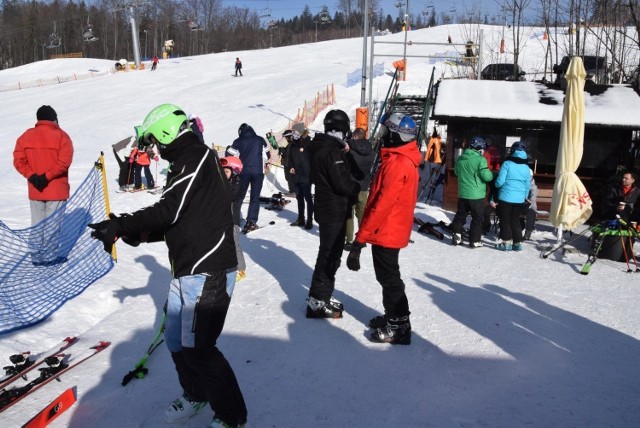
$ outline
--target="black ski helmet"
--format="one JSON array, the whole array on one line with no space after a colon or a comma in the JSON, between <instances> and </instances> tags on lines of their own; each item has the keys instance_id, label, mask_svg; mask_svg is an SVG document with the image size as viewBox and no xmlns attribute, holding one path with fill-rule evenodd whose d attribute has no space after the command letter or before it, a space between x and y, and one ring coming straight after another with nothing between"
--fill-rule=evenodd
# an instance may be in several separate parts
<instances>
[{"instance_id":1,"label":"black ski helmet","mask_svg":"<svg viewBox=\"0 0 640 428\"><path fill-rule=\"evenodd\" d=\"M330 110L326 115L323 122L325 132L335 131L339 131L345 134L350 131L350 120L348 116L344 111L340 110Z\"/></svg>"},{"instance_id":2,"label":"black ski helmet","mask_svg":"<svg viewBox=\"0 0 640 428\"><path fill-rule=\"evenodd\" d=\"M513 153L517 150L521 150L525 152L526 154L526 146L524 142L520 141L517 141L513 143L510 149L510 152Z\"/></svg>"},{"instance_id":3,"label":"black ski helmet","mask_svg":"<svg viewBox=\"0 0 640 428\"><path fill-rule=\"evenodd\" d=\"M485 150L487 149L487 145L485 141L482 137L477 136L473 136L469 141L469 146L471 149L478 150Z\"/></svg>"}]
</instances>

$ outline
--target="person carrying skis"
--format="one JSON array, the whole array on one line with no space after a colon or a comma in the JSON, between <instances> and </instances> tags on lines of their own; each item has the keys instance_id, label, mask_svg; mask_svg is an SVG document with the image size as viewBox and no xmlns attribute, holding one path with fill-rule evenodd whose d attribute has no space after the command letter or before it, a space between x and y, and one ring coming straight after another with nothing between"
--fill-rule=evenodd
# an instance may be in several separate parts
<instances>
[{"instance_id":1,"label":"person carrying skis","mask_svg":"<svg viewBox=\"0 0 640 428\"><path fill-rule=\"evenodd\" d=\"M343 110L330 110L324 118L324 133L316 133L308 149L311 157L311 179L315 187L315 198L314 215L319 227L319 247L308 296L306 314L306 318L342 318L343 305L332 296L335 286L335 275L340 265L343 250L346 222L351 207L360 190L359 183L351 179L349 163L344 140L350 130L350 119Z\"/></svg>"},{"instance_id":2,"label":"person carrying skis","mask_svg":"<svg viewBox=\"0 0 640 428\"><path fill-rule=\"evenodd\" d=\"M162 198L152 205L127 215L110 214L108 220L87 226L93 229L92 237L103 242L104 250L111 254L113 244L120 236L128 245L164 240L168 248L172 277L166 307L165 340L174 362L183 394L172 403L165 412L165 420L169 423L177 423L192 417L208 403L215 412L211 427L243 427L247 419L247 409L235 375L227 360L216 346L216 342L222 331L235 284L235 275L227 273L237 266L231 214L229 187L214 152L199 141L190 128L187 116L180 107L170 104L163 104L150 111L141 127L141 142L158 147L161 156L171 164Z\"/></svg>"},{"instance_id":3,"label":"person carrying skis","mask_svg":"<svg viewBox=\"0 0 640 428\"><path fill-rule=\"evenodd\" d=\"M462 243L462 234L467 215L470 213L472 218L469 235L469 244L472 249L483 246L481 240L484 212L484 201L487 191L487 185L493 178L493 174L488 168L487 162L482 153L487 147L483 138L476 136L469 140L468 146L460 157L455 162L454 170L458 180L458 200L457 211L451 224L452 234L452 245L458 245Z\"/></svg>"},{"instance_id":4,"label":"person carrying skis","mask_svg":"<svg viewBox=\"0 0 640 428\"><path fill-rule=\"evenodd\" d=\"M394 112L383 124L386 128L380 155L381 164L372 183L363 218L347 259L347 267L354 272L360 269L360 252L366 243L371 243L374 269L378 281L382 287L384 314L371 319L368 326L375 330L370 335L371 341L379 343L401 344L408 345L411 340L410 310L399 268L399 251L408 245L412 229L419 179L418 167L422 157L417 144L417 126L411 117Z\"/></svg>"},{"instance_id":5,"label":"person carrying skis","mask_svg":"<svg viewBox=\"0 0 640 428\"><path fill-rule=\"evenodd\" d=\"M308 148L310 143L299 133L299 130L292 130L290 147L288 152L289 162L288 160L289 170L293 181L297 201L298 217L291 225L303 227L308 230L313 229L313 222L314 204L311 189L311 179L310 177L311 161ZM305 223L305 203L306 202L307 215Z\"/></svg>"},{"instance_id":6,"label":"person carrying skis","mask_svg":"<svg viewBox=\"0 0 640 428\"><path fill-rule=\"evenodd\" d=\"M243 122L238 129L239 138L233 141L232 147L240 152L240 158L243 164L243 168L240 174L240 180L242 188L239 199L234 202L235 210L239 212L243 201L250 185L251 186L250 201L245 224L242 233L245 234L258 228L257 221L258 221L260 206L260 195L264 179L264 162L263 155L266 151L267 161L270 157L270 153L265 139L257 135L252 127Z\"/></svg>"},{"instance_id":7,"label":"person carrying skis","mask_svg":"<svg viewBox=\"0 0 640 428\"><path fill-rule=\"evenodd\" d=\"M244 76L242 74L241 68L242 70L242 63L238 57L237 56L235 63L235 76L237 77L239 72L240 76Z\"/></svg>"}]
</instances>

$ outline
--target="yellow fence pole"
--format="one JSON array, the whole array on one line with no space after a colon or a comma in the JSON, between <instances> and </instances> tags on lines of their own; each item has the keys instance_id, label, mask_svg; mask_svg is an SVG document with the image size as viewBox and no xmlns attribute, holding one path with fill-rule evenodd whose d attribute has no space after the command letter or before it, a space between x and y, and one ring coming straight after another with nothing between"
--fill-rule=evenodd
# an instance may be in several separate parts
<instances>
[{"instance_id":1,"label":"yellow fence pole","mask_svg":"<svg viewBox=\"0 0 640 428\"><path fill-rule=\"evenodd\" d=\"M108 189L106 174L106 169L104 159L104 153L101 151L100 157L98 162L96 165L100 170L101 172L103 189L105 201L105 207L106 211L105 216L107 219L111 211L110 209ZM112 247L112 257L114 261L117 261L117 255L115 243Z\"/></svg>"}]
</instances>

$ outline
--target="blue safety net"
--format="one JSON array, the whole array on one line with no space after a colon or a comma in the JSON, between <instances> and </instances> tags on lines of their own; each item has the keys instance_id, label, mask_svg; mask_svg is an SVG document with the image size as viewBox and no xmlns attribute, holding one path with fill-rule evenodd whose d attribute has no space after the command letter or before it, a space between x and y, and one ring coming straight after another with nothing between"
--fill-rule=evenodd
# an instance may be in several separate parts
<instances>
[{"instance_id":1,"label":"blue safety net","mask_svg":"<svg viewBox=\"0 0 640 428\"><path fill-rule=\"evenodd\" d=\"M91 238L87 224L106 219L106 204L100 167L98 162L73 195L57 211L35 226L19 230L12 230L0 221L0 334L26 327L44 320L67 301L79 294L94 282L112 269L113 263L111 256L104 251L101 242Z\"/></svg>"}]
</instances>

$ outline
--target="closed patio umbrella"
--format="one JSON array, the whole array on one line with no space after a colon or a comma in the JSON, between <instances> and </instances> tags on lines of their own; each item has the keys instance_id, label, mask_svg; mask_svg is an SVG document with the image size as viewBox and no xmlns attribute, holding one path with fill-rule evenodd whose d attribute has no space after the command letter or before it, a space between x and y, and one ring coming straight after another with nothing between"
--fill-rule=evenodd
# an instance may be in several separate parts
<instances>
[{"instance_id":1,"label":"closed patio umbrella","mask_svg":"<svg viewBox=\"0 0 640 428\"><path fill-rule=\"evenodd\" d=\"M561 128L560 138L555 171L555 180L550 211L550 220L553 225L558 228L558 242L560 242L563 229L573 230L585 223L592 213L592 201L584 185L575 173L582 159L584 138L584 111L585 107L584 90L586 72L581 58L576 56L571 59L566 75L567 83Z\"/></svg>"}]
</instances>

